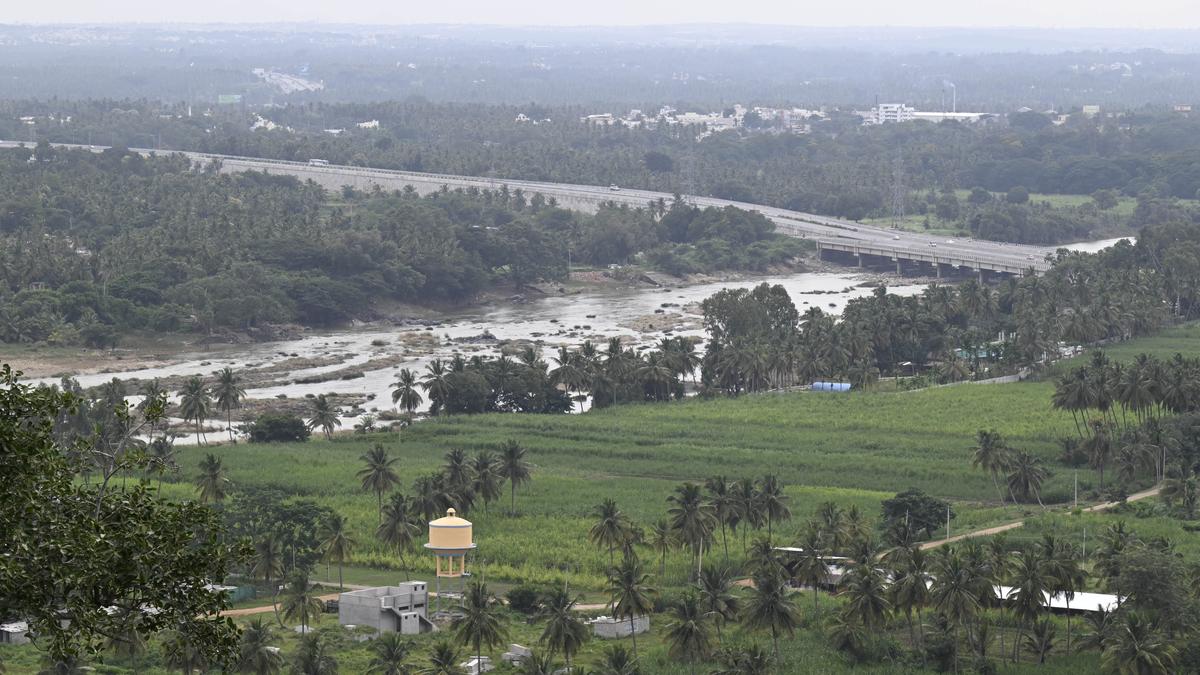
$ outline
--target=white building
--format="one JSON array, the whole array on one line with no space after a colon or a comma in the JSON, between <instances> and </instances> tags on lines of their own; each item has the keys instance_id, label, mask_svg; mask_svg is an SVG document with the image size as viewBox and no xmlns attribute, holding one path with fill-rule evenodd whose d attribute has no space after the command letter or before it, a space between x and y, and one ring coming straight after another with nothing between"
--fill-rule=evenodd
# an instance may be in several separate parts
<instances>
[{"instance_id":1,"label":"white building","mask_svg":"<svg viewBox=\"0 0 1200 675\"><path fill-rule=\"evenodd\" d=\"M889 103L887 104L878 104L869 111L857 113L863 117L864 124L877 124L896 123L914 120L915 108L899 103Z\"/></svg>"}]
</instances>

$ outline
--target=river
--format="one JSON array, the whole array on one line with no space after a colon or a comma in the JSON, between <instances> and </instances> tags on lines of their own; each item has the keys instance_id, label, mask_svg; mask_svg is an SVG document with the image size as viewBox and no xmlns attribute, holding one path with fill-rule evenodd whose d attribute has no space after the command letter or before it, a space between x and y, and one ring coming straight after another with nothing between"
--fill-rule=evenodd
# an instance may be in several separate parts
<instances>
[{"instance_id":1,"label":"river","mask_svg":"<svg viewBox=\"0 0 1200 675\"><path fill-rule=\"evenodd\" d=\"M421 372L433 358L449 359L456 353L498 355L497 341L469 342L486 332L500 341L532 341L540 345L543 358L549 362L561 344L573 349L589 338L601 348L609 337L621 337L627 346L644 350L666 335L702 336L701 318L693 306L723 288L749 288L762 283L783 285L801 313L813 306L837 315L850 299L871 294L875 289L857 285L875 276L855 273L801 273L661 288L623 288L539 298L523 304L504 302L445 316L437 326L374 326L310 334L299 339L220 348L214 351L178 354L156 366L73 374L83 387L97 386L113 378L145 380L194 375L205 377L226 366L235 370L268 368L296 358L337 360L333 363L276 372L270 379L284 384L246 389L247 399L296 398L329 393L356 394L371 398L359 414L343 411L341 430L349 429L364 415L391 409L391 388L401 367ZM362 367L363 377L302 384L294 382L388 358L402 361L382 367ZM889 287L889 292L904 295L920 294L924 285L908 284ZM195 443L195 439L185 434L176 443ZM40 378L31 382L57 383L56 378ZM130 395L127 400L135 404L140 397ZM171 392L172 401L177 401L178 392Z\"/></svg>"},{"instance_id":2,"label":"river","mask_svg":"<svg viewBox=\"0 0 1200 675\"><path fill-rule=\"evenodd\" d=\"M310 334L298 339L222 348L218 350L176 355L154 367L74 373L83 387L93 387L114 378L143 380L194 375L205 377L226 366L238 370L275 368L292 359L320 359L330 363L277 371L270 376L273 385L246 389L247 399L298 398L332 393L360 395L368 399L359 411L342 411L341 430L351 429L364 415L391 409L391 389L400 368L407 368L421 373L432 359L450 359L454 354L495 356L498 352L497 341L529 341L538 344L548 363L561 344L573 349L589 338L601 348L609 337L621 337L628 347L647 349L666 335L704 336L695 304L724 288L748 288L763 283L783 285L801 313L813 306L837 315L850 299L873 293L873 287L858 285L877 276L847 271L843 273L804 273L656 288L628 288L595 290L573 295L542 297L523 304L503 302L444 316L436 326L374 326ZM346 380L338 379L302 384L295 382L382 360L392 361L387 366L358 368L364 376ZM926 286L895 279L899 285L889 287L889 292L901 295L919 294ZM1111 245L1120 239L1070 244L1071 250L1096 251ZM488 332L496 341L474 342L469 341ZM195 443L193 436L179 436L176 443ZM57 383L56 378L40 378L31 382ZM135 404L140 397L130 395L127 400ZM171 392L172 401L177 401L178 392Z\"/></svg>"}]
</instances>

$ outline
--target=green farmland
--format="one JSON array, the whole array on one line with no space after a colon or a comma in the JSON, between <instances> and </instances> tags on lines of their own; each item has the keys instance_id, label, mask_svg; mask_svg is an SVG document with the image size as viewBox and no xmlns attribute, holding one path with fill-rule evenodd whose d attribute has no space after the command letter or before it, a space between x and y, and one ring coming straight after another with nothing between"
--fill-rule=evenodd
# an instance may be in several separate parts
<instances>
[{"instance_id":1,"label":"green farmland","mask_svg":"<svg viewBox=\"0 0 1200 675\"><path fill-rule=\"evenodd\" d=\"M779 529L785 539L792 536L823 500L858 505L869 517L877 517L880 501L912 486L957 502L953 531L1013 518L1017 512L1000 510L989 477L970 467L969 456L978 429L995 428L1015 446L1039 455L1050 466L1058 452L1055 439L1070 432L1070 417L1049 409L1051 386L1045 382L1005 385L967 385L910 392L835 394L801 393L622 407L573 416L487 415L444 418L415 425L401 435L349 436L298 444L224 446L181 450L180 464L189 478L206 451L222 456L234 486L268 486L327 505L350 517L359 545L354 556L356 563L394 567L400 562L372 540L376 497L358 490L359 456L374 442L383 443L398 458L405 491L414 477L437 470L447 449L461 447L472 453L513 437L526 446L535 469L533 482L517 493L518 519L505 515L506 502L472 512L480 542L479 558L488 562L493 578L547 580L566 574L579 588L597 589L602 583L605 558L585 541L592 508L608 496L643 527L666 515L666 497L678 483L721 474L731 479L777 473L787 486L793 518ZM1071 474L1053 471L1043 490L1045 500L1063 502L1070 498ZM683 554L674 561L682 575Z\"/></svg>"}]
</instances>

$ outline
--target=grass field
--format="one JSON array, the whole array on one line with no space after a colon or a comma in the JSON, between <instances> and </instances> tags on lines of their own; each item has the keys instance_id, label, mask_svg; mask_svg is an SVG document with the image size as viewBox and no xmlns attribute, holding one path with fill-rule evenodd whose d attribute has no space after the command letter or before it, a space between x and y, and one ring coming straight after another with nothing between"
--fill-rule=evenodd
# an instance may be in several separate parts
<instances>
[{"instance_id":1,"label":"grass field","mask_svg":"<svg viewBox=\"0 0 1200 675\"><path fill-rule=\"evenodd\" d=\"M1154 336L1118 343L1103 347L1103 350L1112 360L1126 362L1133 360L1137 355L1145 353L1163 360L1170 359L1176 354L1182 354L1186 357L1194 358L1200 355L1200 322L1191 322L1169 328ZM1076 366L1087 362L1090 356L1087 352L1072 359L1059 364L1059 368Z\"/></svg>"},{"instance_id":2,"label":"grass field","mask_svg":"<svg viewBox=\"0 0 1200 675\"><path fill-rule=\"evenodd\" d=\"M1080 516L996 506L990 479L970 467L969 454L977 429L994 427L1014 445L1044 457L1052 473L1043 492L1048 501L1068 502L1073 472L1057 467L1055 438L1072 432L1070 418L1049 409L1052 385L1045 381L1003 385L967 385L915 391L829 395L801 393L622 407L573 416L491 415L446 418L418 424L399 435L351 436L293 444L179 448L183 479L191 478L205 452L223 457L234 486L272 486L331 507L349 516L359 546L345 576L347 583L384 584L404 578L398 560L375 543L371 536L376 517L374 496L358 490L359 456L374 442L384 443L398 459L406 491L414 477L437 469L446 450L459 446L473 452L513 437L527 446L535 480L517 493L518 518L505 515L506 502L471 513L479 549L471 566L501 594L514 582L568 583L589 602L600 602L604 557L585 540L592 507L606 497L615 498L624 511L644 526L665 515L667 494L680 482L721 474L731 478L777 473L787 485L794 517L776 530L786 542L823 500L856 505L876 518L880 501L905 488L917 487L955 502L954 533L1034 514L1027 527L1009 533L1010 540L1034 539L1049 530L1077 541L1093 541L1107 524L1123 517L1140 536L1169 536L1190 556L1200 552L1200 539L1167 517L1099 514ZM806 626L793 637L781 640L784 673L928 673L914 661L853 665L829 646L806 597L799 598ZM1114 358L1127 359L1138 353L1200 353L1200 326L1191 324L1109 350ZM655 616L651 634L639 639L644 673L684 674L689 668L668 658L663 638L666 616ZM1000 666L1000 673L1070 673L1098 671L1096 653L1065 654L1061 646L1046 665ZM339 641L335 651L343 673L365 672L369 648L339 633L328 615L321 621ZM674 553L665 576L652 581L669 598L679 594L686 575L686 554ZM0 648L10 673L35 672L38 652L28 648ZM166 673L154 649L142 664L111 661L97 672ZM515 616L507 622L511 641L535 646L541 627ZM415 554L407 561L416 578L430 578L431 560ZM579 662L595 665L605 644L597 640L588 644ZM164 485L166 495L183 499L194 493L189 482ZM770 640L731 626L725 638L738 642ZM287 656L294 650L296 634L281 630L277 643ZM420 662L433 636L414 640L414 662ZM900 643L907 637L902 620L889 627L889 635ZM337 570L321 567L314 574L323 579L336 578ZM1080 472L1081 489L1094 480L1090 472ZM822 596L825 611L838 600ZM657 573L657 561L646 560L648 569ZM736 558L741 542L729 541Z\"/></svg>"},{"instance_id":3,"label":"grass field","mask_svg":"<svg viewBox=\"0 0 1200 675\"><path fill-rule=\"evenodd\" d=\"M506 503L471 512L479 542L478 560L496 579L545 581L566 577L581 590L600 588L606 558L585 541L592 508L605 498L613 497L627 514L645 527L666 515L666 498L677 484L721 474L731 479L777 473L786 485L794 517L776 530L788 541L823 500L858 505L869 517L877 517L880 501L912 486L956 502L955 532L1017 517L1015 509L1000 510L989 477L970 468L969 453L979 428L997 428L1014 444L1051 462L1058 452L1054 439L1069 432L1070 418L1049 409L1050 384L1033 382L1008 385L973 385L908 392L835 395L804 393L620 407L576 416L490 415L454 417L421 423L398 435L344 436L302 444L246 445L180 449L179 462L189 478L205 452L222 456L234 485L272 486L329 506L350 517L359 544L354 562L370 566L398 567L398 560L375 543L371 535L376 518L375 496L358 490L359 456L374 442L383 442L397 458L406 491L414 477L437 470L447 449L460 446L472 453L513 437L527 447L529 460L536 465L533 483L518 491L518 518L505 515ZM1071 476L1053 473L1042 491L1048 502L1068 500ZM685 556L676 554L669 565L681 579ZM186 494L185 484L170 487Z\"/></svg>"}]
</instances>

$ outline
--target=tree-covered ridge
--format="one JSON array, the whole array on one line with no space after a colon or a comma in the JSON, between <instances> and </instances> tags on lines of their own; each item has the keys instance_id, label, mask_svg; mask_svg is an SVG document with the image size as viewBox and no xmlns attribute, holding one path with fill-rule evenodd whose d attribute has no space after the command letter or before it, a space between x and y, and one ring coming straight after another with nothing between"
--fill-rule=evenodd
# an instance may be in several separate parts
<instances>
[{"instance_id":1,"label":"tree-covered ridge","mask_svg":"<svg viewBox=\"0 0 1200 675\"><path fill-rule=\"evenodd\" d=\"M1014 113L979 125L914 123L862 126L860 117L847 111L831 111L826 120L811 120L811 134L793 135L769 126L713 134L698 142L702 128L660 125L655 129L589 125L579 119L602 108L578 106L445 104L416 101L351 104L298 104L255 111L227 108L189 118L180 106L153 107L133 102L63 102L14 104L21 112L72 118L70 123L38 124L39 137L56 141L168 148L303 161L320 157L333 163L478 176L624 186L728 198L853 219L891 216L895 192L902 193L903 213L991 239L1047 244L1086 239L1094 233L1160 222L1172 199L1195 199L1200 188L1199 120L1163 112L1138 112L1088 118L1075 113L1061 126L1043 112ZM26 138L27 128L15 118L0 119L0 137ZM1037 194L1097 195L1075 206L1045 201ZM1137 212L1113 208L1121 196L1140 199ZM1196 221L1195 208L1173 206L1171 216ZM279 126L276 130L251 129L258 115ZM952 191L979 187L984 193L964 200ZM378 121L378 128L358 128L358 123ZM515 121L520 113L539 123ZM625 109L608 106L602 110L624 114Z\"/></svg>"},{"instance_id":2,"label":"tree-covered ridge","mask_svg":"<svg viewBox=\"0 0 1200 675\"><path fill-rule=\"evenodd\" d=\"M758 268L796 256L802 243L773 234L773 224L762 216L735 209L709 210L659 203L640 208L605 206L595 215L573 213L517 191L444 191L421 198L415 192L363 193L348 189L332 195L314 184L260 173L220 174L214 166L196 167L180 156L150 157L115 150L98 153L56 150L44 145L0 153L0 341L109 344L120 331L131 329L213 331L220 328L246 329L268 323L293 322L311 326L332 326L356 317L372 318L377 301L450 304L469 300L497 281L520 285L566 277L568 260L599 265L628 262L644 251L661 267L680 272L721 268Z\"/></svg>"}]
</instances>

